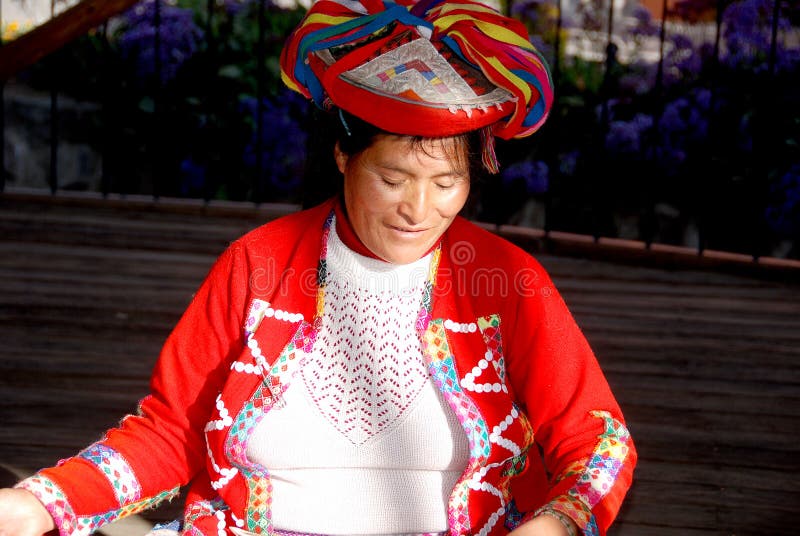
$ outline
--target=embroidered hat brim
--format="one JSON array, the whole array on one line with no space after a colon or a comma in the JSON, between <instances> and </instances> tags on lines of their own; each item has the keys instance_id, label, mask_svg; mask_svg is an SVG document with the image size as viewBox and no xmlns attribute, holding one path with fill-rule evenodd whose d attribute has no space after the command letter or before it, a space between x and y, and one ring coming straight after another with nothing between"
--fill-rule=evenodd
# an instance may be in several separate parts
<instances>
[{"instance_id":1,"label":"embroidered hat brim","mask_svg":"<svg viewBox=\"0 0 800 536\"><path fill-rule=\"evenodd\" d=\"M384 130L400 134L428 136L447 136L491 126L495 134L506 139L530 134L543 123L552 102L552 86L546 65L530 43L523 25L481 4L467 0L456 2L428 1L410 6L380 1L318 0L288 40L281 57L282 77L288 86L312 99L321 108L338 107Z\"/></svg>"}]
</instances>

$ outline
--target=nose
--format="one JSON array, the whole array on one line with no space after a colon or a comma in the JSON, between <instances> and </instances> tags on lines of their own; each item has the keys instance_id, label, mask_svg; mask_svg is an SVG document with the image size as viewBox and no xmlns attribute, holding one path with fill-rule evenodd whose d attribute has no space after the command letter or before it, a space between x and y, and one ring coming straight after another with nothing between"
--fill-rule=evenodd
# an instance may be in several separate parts
<instances>
[{"instance_id":1,"label":"nose","mask_svg":"<svg viewBox=\"0 0 800 536\"><path fill-rule=\"evenodd\" d=\"M427 190L420 184L414 184L419 181L412 181L404 191L403 198L399 206L399 212L409 224L416 225L426 220L429 209L430 201Z\"/></svg>"}]
</instances>

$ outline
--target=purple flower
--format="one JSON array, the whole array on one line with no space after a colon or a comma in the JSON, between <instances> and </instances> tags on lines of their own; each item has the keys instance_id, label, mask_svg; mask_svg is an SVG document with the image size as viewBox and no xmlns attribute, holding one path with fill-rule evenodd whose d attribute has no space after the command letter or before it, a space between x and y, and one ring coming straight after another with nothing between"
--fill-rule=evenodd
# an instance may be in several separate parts
<instances>
[{"instance_id":1,"label":"purple flower","mask_svg":"<svg viewBox=\"0 0 800 536\"><path fill-rule=\"evenodd\" d=\"M548 60L552 62L554 56L554 52L553 48L550 44L546 43L542 37L538 35L533 35L535 36L531 36L530 42L538 52Z\"/></svg>"},{"instance_id":2,"label":"purple flower","mask_svg":"<svg viewBox=\"0 0 800 536\"><path fill-rule=\"evenodd\" d=\"M689 155L698 150L708 141L709 129L709 115L710 93L705 89L687 92L685 96L667 103L664 107L658 123L658 127L655 140L656 145L653 155L655 160L668 175L675 175Z\"/></svg>"},{"instance_id":3,"label":"purple flower","mask_svg":"<svg viewBox=\"0 0 800 536\"><path fill-rule=\"evenodd\" d=\"M224 0L224 9L230 16L234 16L247 9L254 3L253 0Z\"/></svg>"},{"instance_id":4,"label":"purple flower","mask_svg":"<svg viewBox=\"0 0 800 536\"><path fill-rule=\"evenodd\" d=\"M180 183L180 192L182 196L190 196L202 191L206 183L207 173L206 167L195 161L191 156L181 162L180 169L182 179Z\"/></svg>"},{"instance_id":5,"label":"purple flower","mask_svg":"<svg viewBox=\"0 0 800 536\"><path fill-rule=\"evenodd\" d=\"M670 83L684 82L695 78L700 74L703 64L702 57L690 39L680 34L674 34L669 38L670 48L664 59L665 82Z\"/></svg>"},{"instance_id":6,"label":"purple flower","mask_svg":"<svg viewBox=\"0 0 800 536\"><path fill-rule=\"evenodd\" d=\"M308 103L301 95L287 89L272 99L262 99L262 139L259 145L257 125L258 103L254 97L246 97L241 102L242 109L251 119L253 126L251 138L244 150L243 159L246 166L254 169L258 167L258 160L260 155L264 176L271 185L281 192L288 192L298 187L301 180L306 158L306 148L307 134L301 123L301 118L306 115Z\"/></svg>"},{"instance_id":7,"label":"purple flower","mask_svg":"<svg viewBox=\"0 0 800 536\"><path fill-rule=\"evenodd\" d=\"M657 25L653 22L652 16L649 10L643 6L637 5L634 9L631 17L635 22L633 26L630 30L631 34L635 37L645 37L658 35L659 29Z\"/></svg>"},{"instance_id":8,"label":"purple flower","mask_svg":"<svg viewBox=\"0 0 800 536\"><path fill-rule=\"evenodd\" d=\"M203 33L194 20L194 13L192 9L176 7L165 2L160 2L160 23L157 29L155 17L156 9L155 0L145 0L127 12L122 17L122 28L118 41L121 53L124 58L135 60L137 73L141 78L150 78L155 74L156 64L156 34L160 40L161 81L166 83L175 78L182 65L197 52L203 39Z\"/></svg>"},{"instance_id":9,"label":"purple flower","mask_svg":"<svg viewBox=\"0 0 800 536\"><path fill-rule=\"evenodd\" d=\"M629 68L622 72L619 77L619 90L621 94L632 96L646 95L653 90L653 81L655 78L656 64L640 58L632 58Z\"/></svg>"},{"instance_id":10,"label":"purple flower","mask_svg":"<svg viewBox=\"0 0 800 536\"><path fill-rule=\"evenodd\" d=\"M562 176L574 176L578 169L578 163L581 157L580 151L573 150L561 155L560 154L559 165L559 171Z\"/></svg>"},{"instance_id":11,"label":"purple flower","mask_svg":"<svg viewBox=\"0 0 800 536\"><path fill-rule=\"evenodd\" d=\"M523 1L513 2L511 15L518 18L525 19L536 19L541 9L546 8L552 4L552 2L548 0L521 0Z\"/></svg>"},{"instance_id":12,"label":"purple flower","mask_svg":"<svg viewBox=\"0 0 800 536\"><path fill-rule=\"evenodd\" d=\"M725 54L721 57L728 66L735 68L749 67L756 72L764 72L768 66L767 60L771 44L773 8L773 0L741 0L730 5L725 11L723 17L723 34ZM781 70L796 69L796 64L791 61L798 58L798 48L791 49L785 44L792 27L787 17L779 17L778 24L778 61L776 67Z\"/></svg>"},{"instance_id":13,"label":"purple flower","mask_svg":"<svg viewBox=\"0 0 800 536\"><path fill-rule=\"evenodd\" d=\"M609 126L609 131L606 140L606 147L610 152L619 154L622 153L638 153L640 146L640 133L632 124L626 121L612 121Z\"/></svg>"},{"instance_id":14,"label":"purple flower","mask_svg":"<svg viewBox=\"0 0 800 536\"><path fill-rule=\"evenodd\" d=\"M632 119L628 121L622 120L611 121L609 127L609 131L606 138L606 149L612 153L619 155L639 155L642 149L642 139L652 127L653 119L648 115L639 113Z\"/></svg>"},{"instance_id":15,"label":"purple flower","mask_svg":"<svg viewBox=\"0 0 800 536\"><path fill-rule=\"evenodd\" d=\"M505 185L509 185L516 182L521 182L525 185L525 189L527 193L532 195L541 194L547 191L549 186L549 168L545 162L539 161L524 160L510 165L501 172L501 179Z\"/></svg>"},{"instance_id":16,"label":"purple flower","mask_svg":"<svg viewBox=\"0 0 800 536\"><path fill-rule=\"evenodd\" d=\"M752 153L753 147L753 137L752 133L753 129L752 122L752 115L743 115L739 122L737 133L737 144L740 151L744 153Z\"/></svg>"},{"instance_id":17,"label":"purple flower","mask_svg":"<svg viewBox=\"0 0 800 536\"><path fill-rule=\"evenodd\" d=\"M800 164L796 164L772 184L770 191L770 204L766 210L765 217L770 227L779 235L787 237L800 237Z\"/></svg>"},{"instance_id":18,"label":"purple flower","mask_svg":"<svg viewBox=\"0 0 800 536\"><path fill-rule=\"evenodd\" d=\"M677 49L691 49L693 46L693 42L687 37L681 34L673 34L670 38L673 46Z\"/></svg>"},{"instance_id":19,"label":"purple flower","mask_svg":"<svg viewBox=\"0 0 800 536\"><path fill-rule=\"evenodd\" d=\"M694 94L694 101L697 105L699 109L706 113L710 111L711 100L712 94L710 90L703 88L699 88Z\"/></svg>"}]
</instances>

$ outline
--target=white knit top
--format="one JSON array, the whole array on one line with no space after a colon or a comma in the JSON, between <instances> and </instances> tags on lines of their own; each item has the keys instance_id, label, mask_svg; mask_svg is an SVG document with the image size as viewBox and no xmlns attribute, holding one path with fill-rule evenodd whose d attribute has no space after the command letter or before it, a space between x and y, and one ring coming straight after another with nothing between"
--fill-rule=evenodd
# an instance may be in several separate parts
<instances>
[{"instance_id":1,"label":"white knit top","mask_svg":"<svg viewBox=\"0 0 800 536\"><path fill-rule=\"evenodd\" d=\"M409 265L394 265L362 256L345 247L332 225L329 237L323 323L310 356L283 395L285 404L268 412L255 429L246 449L249 459L269 469L273 486L272 519L275 530L337 535L391 535L446 531L448 497L468 461L469 447L460 422L432 382L426 368L415 326L431 259L429 255Z\"/></svg>"}]
</instances>

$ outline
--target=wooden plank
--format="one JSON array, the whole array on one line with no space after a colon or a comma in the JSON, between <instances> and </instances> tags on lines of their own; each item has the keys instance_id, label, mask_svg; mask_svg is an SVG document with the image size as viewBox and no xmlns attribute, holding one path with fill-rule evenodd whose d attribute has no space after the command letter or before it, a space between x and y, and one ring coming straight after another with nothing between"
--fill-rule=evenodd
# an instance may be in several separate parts
<instances>
[{"instance_id":1,"label":"wooden plank","mask_svg":"<svg viewBox=\"0 0 800 536\"><path fill-rule=\"evenodd\" d=\"M665 483L700 483L722 488L729 487L767 491L778 489L785 489L791 492L797 491L796 476L793 472L782 468L771 469L737 465L735 470L727 470L726 466L713 460L696 460L690 463L683 463L645 458L637 465L635 497L656 497L656 502L663 499L659 486ZM678 497L678 493L671 496Z\"/></svg>"}]
</instances>

